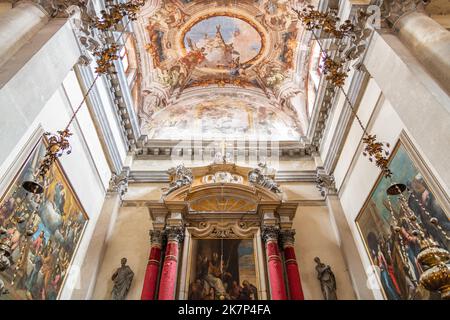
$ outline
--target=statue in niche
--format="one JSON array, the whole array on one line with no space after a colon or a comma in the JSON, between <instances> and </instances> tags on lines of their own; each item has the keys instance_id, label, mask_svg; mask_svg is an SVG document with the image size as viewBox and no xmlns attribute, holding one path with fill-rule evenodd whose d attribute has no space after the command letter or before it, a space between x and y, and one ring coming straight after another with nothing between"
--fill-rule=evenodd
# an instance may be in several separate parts
<instances>
[{"instance_id":1,"label":"statue in niche","mask_svg":"<svg viewBox=\"0 0 450 320\"><path fill-rule=\"evenodd\" d=\"M321 289L325 300L337 300L336 289L336 282L334 274L331 270L331 266L322 263L318 256L313 259L316 263L317 278L319 279L321 285Z\"/></svg>"},{"instance_id":2,"label":"statue in niche","mask_svg":"<svg viewBox=\"0 0 450 320\"><path fill-rule=\"evenodd\" d=\"M126 297L131 286L132 281L134 276L134 273L128 265L126 265L127 261L127 258L121 258L121 267L116 270L112 276L112 280L114 284L112 292L112 300L124 300Z\"/></svg>"}]
</instances>

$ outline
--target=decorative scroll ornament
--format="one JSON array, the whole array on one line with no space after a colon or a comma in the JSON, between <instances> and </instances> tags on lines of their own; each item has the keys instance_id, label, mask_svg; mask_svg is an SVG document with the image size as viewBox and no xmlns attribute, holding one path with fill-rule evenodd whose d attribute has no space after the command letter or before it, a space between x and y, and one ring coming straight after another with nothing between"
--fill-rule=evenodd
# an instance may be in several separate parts
<instances>
[{"instance_id":1,"label":"decorative scroll ornament","mask_svg":"<svg viewBox=\"0 0 450 320\"><path fill-rule=\"evenodd\" d=\"M168 170L168 173L170 177L171 181L168 188L163 188L164 193L162 194L165 196L178 189L184 186L191 185L193 180L193 176L192 171L181 164Z\"/></svg>"},{"instance_id":2,"label":"decorative scroll ornament","mask_svg":"<svg viewBox=\"0 0 450 320\"><path fill-rule=\"evenodd\" d=\"M214 227L210 235L211 237L216 238L231 238L236 237L236 235L231 227L226 229L220 229L216 227Z\"/></svg>"},{"instance_id":3,"label":"decorative scroll ornament","mask_svg":"<svg viewBox=\"0 0 450 320\"><path fill-rule=\"evenodd\" d=\"M280 193L282 192L277 183L269 175L265 174L266 169L267 171L267 166L264 164L259 163L261 164L258 164L259 168L256 168L252 170L248 173L248 179L251 184L255 185L259 185L275 193Z\"/></svg>"},{"instance_id":4,"label":"decorative scroll ornament","mask_svg":"<svg viewBox=\"0 0 450 320\"><path fill-rule=\"evenodd\" d=\"M278 241L279 233L280 235L280 230L278 226L271 226L263 225L261 229L262 233L262 238L265 243L269 241Z\"/></svg>"},{"instance_id":5,"label":"decorative scroll ornament","mask_svg":"<svg viewBox=\"0 0 450 320\"><path fill-rule=\"evenodd\" d=\"M230 172L221 171L219 172L214 173L216 174L207 175L203 177L202 182L207 184L212 183L231 183L242 184L243 182L243 177L239 175L230 173Z\"/></svg>"}]
</instances>

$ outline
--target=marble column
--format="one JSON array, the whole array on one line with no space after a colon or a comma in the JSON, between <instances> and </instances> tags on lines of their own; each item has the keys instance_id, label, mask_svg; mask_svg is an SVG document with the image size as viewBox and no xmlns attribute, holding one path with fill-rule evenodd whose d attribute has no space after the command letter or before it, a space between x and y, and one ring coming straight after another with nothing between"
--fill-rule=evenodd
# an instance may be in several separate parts
<instances>
[{"instance_id":1,"label":"marble column","mask_svg":"<svg viewBox=\"0 0 450 320\"><path fill-rule=\"evenodd\" d=\"M174 300L176 293L176 287L178 275L178 261L179 257L180 245L183 241L184 237L184 228L181 226L172 226L167 228L166 227L167 243L164 258L164 262L161 274L159 289L158 300Z\"/></svg>"},{"instance_id":2,"label":"marble column","mask_svg":"<svg viewBox=\"0 0 450 320\"><path fill-rule=\"evenodd\" d=\"M284 255L285 261L285 266L287 278L288 287L289 291L289 300L304 300L304 296L302 288L301 280L297 262L296 257L294 246L295 238L295 230L290 229L281 231L281 239Z\"/></svg>"},{"instance_id":3,"label":"marble column","mask_svg":"<svg viewBox=\"0 0 450 320\"><path fill-rule=\"evenodd\" d=\"M48 15L40 8L35 4L31 2L19 2L12 8L1 13L0 14L0 65L4 64L11 57L34 35L49 21Z\"/></svg>"},{"instance_id":4,"label":"marble column","mask_svg":"<svg viewBox=\"0 0 450 320\"><path fill-rule=\"evenodd\" d=\"M385 26L391 27L402 42L410 49L412 54L420 61L425 68L440 84L444 90L448 93L450 92L450 61L448 57L450 56L450 32L437 22L426 14L425 7L431 2L423 0L385 0L382 7L382 21Z\"/></svg>"},{"instance_id":5,"label":"marble column","mask_svg":"<svg viewBox=\"0 0 450 320\"><path fill-rule=\"evenodd\" d=\"M151 242L151 246L148 263L144 279L144 283L142 292L141 296L141 300L153 300L155 299L157 284L161 260L162 233L162 231L158 230L151 230L150 233Z\"/></svg>"},{"instance_id":6,"label":"marble column","mask_svg":"<svg viewBox=\"0 0 450 320\"><path fill-rule=\"evenodd\" d=\"M449 94L450 92L450 32L433 19L421 12L413 12L404 16L397 21L395 27L398 31L398 35L402 42L408 46L415 56L434 77Z\"/></svg>"},{"instance_id":7,"label":"marble column","mask_svg":"<svg viewBox=\"0 0 450 320\"><path fill-rule=\"evenodd\" d=\"M262 237L265 244L266 255L267 259L267 267L269 279L270 295L271 300L287 300L286 288L283 273L283 264L280 255L278 242L279 228L276 226L262 226Z\"/></svg>"}]
</instances>

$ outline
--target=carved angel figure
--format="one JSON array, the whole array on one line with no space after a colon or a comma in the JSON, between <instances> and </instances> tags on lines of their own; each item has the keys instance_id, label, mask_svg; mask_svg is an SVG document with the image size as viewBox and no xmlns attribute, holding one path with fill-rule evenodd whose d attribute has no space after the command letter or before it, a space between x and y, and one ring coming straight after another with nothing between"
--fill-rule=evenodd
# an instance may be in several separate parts
<instances>
[{"instance_id":1,"label":"carved angel figure","mask_svg":"<svg viewBox=\"0 0 450 320\"><path fill-rule=\"evenodd\" d=\"M184 165L181 164L177 166L168 170L168 173L170 176L171 181L168 188L163 188L163 194L164 196L184 186L189 185L192 183L193 179L192 171L184 166Z\"/></svg>"}]
</instances>

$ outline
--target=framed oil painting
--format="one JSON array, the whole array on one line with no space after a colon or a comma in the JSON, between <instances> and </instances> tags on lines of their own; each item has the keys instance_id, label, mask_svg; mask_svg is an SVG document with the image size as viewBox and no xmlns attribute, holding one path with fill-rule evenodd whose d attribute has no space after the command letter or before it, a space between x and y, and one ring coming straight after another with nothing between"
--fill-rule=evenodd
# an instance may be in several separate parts
<instances>
[{"instance_id":1,"label":"framed oil painting","mask_svg":"<svg viewBox=\"0 0 450 320\"><path fill-rule=\"evenodd\" d=\"M412 234L413 229L409 222L402 218L402 213L398 211L399 206L394 197L391 198L395 216L400 223L407 259L401 259L399 238L393 230L393 224L387 201L386 190L389 186L389 181L380 175L367 200L356 220L357 226L372 264L375 268L380 287L386 299L393 300L424 299L438 299L439 295L425 290L422 286L418 285L418 279L423 271L416 258L420 250L417 238ZM428 234L443 247L449 249L449 242L441 232L430 222L430 218L425 213L425 209L432 216L438 219L440 226L449 233L450 229L449 214L449 199L417 152L405 133L402 133L399 141L395 147L390 158L390 167L394 173L396 182L405 184L410 191L404 193L409 206ZM408 266L412 272L406 272Z\"/></svg>"},{"instance_id":2,"label":"framed oil painting","mask_svg":"<svg viewBox=\"0 0 450 320\"><path fill-rule=\"evenodd\" d=\"M1 249L9 251L8 257L2 260L8 267L0 273L0 300L54 300L58 298L67 276L68 270L88 220L87 216L58 161L52 167L48 174L47 185L43 194L37 195L28 193L20 185L35 172L45 152L46 139L40 139L15 177L0 200L0 224L1 228L0 237Z\"/></svg>"},{"instance_id":3,"label":"framed oil painting","mask_svg":"<svg viewBox=\"0 0 450 320\"><path fill-rule=\"evenodd\" d=\"M196 239L196 244L191 261L188 300L258 300L257 275L255 261L254 243L253 239Z\"/></svg>"}]
</instances>

